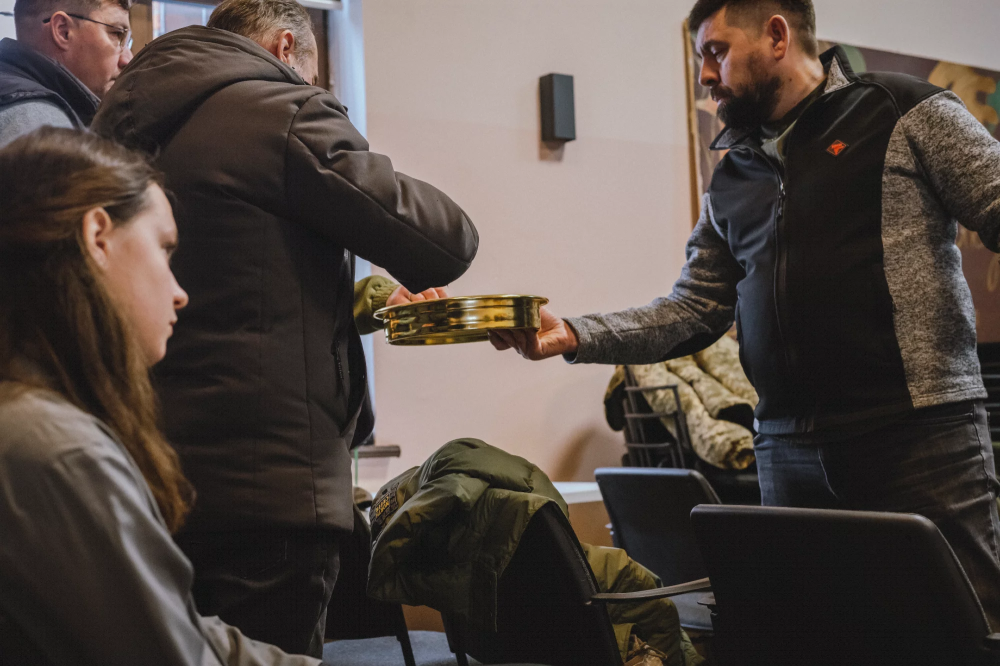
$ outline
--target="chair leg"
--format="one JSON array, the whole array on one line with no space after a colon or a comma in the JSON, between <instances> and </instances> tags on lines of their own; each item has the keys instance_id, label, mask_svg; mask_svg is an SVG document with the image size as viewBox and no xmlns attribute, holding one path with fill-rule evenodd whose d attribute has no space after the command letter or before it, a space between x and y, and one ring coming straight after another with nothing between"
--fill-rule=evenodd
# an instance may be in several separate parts
<instances>
[{"instance_id":1,"label":"chair leg","mask_svg":"<svg viewBox=\"0 0 1000 666\"><path fill-rule=\"evenodd\" d=\"M400 644L404 659L405 666L416 666L415 659L402 607L397 605L394 622L396 626L396 637Z\"/></svg>"},{"instance_id":2,"label":"chair leg","mask_svg":"<svg viewBox=\"0 0 1000 666\"><path fill-rule=\"evenodd\" d=\"M450 649L455 655L458 666L469 666L467 656L465 650L461 622L455 620L447 615L443 614L442 618L448 643Z\"/></svg>"}]
</instances>

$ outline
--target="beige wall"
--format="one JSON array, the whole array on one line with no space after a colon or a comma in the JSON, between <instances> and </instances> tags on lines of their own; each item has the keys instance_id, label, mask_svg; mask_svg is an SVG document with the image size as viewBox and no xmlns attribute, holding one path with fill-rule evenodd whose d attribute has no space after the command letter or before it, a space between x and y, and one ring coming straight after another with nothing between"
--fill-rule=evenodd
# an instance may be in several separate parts
<instances>
[{"instance_id":1,"label":"beige wall","mask_svg":"<svg viewBox=\"0 0 1000 666\"><path fill-rule=\"evenodd\" d=\"M668 292L683 263L683 246L690 228L689 172L681 24L692 0L364 0L364 27L369 139L374 150L391 155L397 169L437 184L464 207L481 231L480 255L467 275L451 286L454 294L533 293L549 297L556 312L566 316L638 305ZM450 438L477 437L534 461L557 480L590 480L595 466L616 463L623 452L620 436L604 424L601 399L612 368L570 366L558 359L532 364L483 344L438 348L392 348L378 341L375 350L379 443L401 444L404 457L389 466L390 475L419 462ZM1000 3L968 0L880 0L817 0L821 37L1000 68L1000 53L995 49ZM578 140L567 145L559 161L539 148L537 78L552 71L575 76Z\"/></svg>"}]
</instances>

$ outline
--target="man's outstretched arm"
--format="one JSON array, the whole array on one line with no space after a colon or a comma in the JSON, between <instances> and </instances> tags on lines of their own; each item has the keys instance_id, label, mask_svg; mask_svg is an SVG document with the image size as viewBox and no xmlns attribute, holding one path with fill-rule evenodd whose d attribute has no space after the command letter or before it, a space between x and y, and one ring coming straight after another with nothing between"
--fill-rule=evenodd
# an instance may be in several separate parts
<instances>
[{"instance_id":1,"label":"man's outstretched arm","mask_svg":"<svg viewBox=\"0 0 1000 666\"><path fill-rule=\"evenodd\" d=\"M736 299L736 285L744 276L743 270L733 257L726 240L713 222L708 195L703 200L702 214L687 244L687 262L670 296L656 299L648 305L609 314L596 314L562 320L543 307L542 327L538 332L508 331L491 333L491 340L498 350L514 348L523 356L535 361L563 354L571 363L648 364L693 353L710 345L725 333L733 324Z\"/></svg>"}]
</instances>

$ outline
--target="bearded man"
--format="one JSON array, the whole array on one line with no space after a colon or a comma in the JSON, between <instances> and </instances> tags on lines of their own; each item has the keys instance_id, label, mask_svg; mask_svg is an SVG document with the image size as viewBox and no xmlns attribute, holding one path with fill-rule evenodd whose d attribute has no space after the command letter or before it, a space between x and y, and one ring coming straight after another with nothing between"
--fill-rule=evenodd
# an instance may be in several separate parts
<instances>
[{"instance_id":1,"label":"bearded man","mask_svg":"<svg viewBox=\"0 0 1000 666\"><path fill-rule=\"evenodd\" d=\"M988 249L1000 250L1000 146L954 94L913 77L883 73L855 74L840 48L818 55L814 9L811 0L698 0L688 20L702 61L700 82L710 89L726 127L712 147L728 151L715 172L687 250L687 262L670 296L618 313L559 319L546 310L539 333L494 333L493 345L538 360L562 354L572 363L649 364L694 353L719 339L736 322L742 366L758 391L755 447L764 505L890 511L919 513L934 521L951 544L975 588L994 630L1000 629L1000 558L998 552L997 484L976 346L975 312L955 242L957 221L978 234Z\"/></svg>"}]
</instances>

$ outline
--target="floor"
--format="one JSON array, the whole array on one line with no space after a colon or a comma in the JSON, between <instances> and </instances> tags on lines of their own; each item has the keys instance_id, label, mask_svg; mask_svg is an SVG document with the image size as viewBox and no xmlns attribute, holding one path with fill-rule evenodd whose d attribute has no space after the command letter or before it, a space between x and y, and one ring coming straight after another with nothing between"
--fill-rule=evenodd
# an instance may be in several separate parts
<instances>
[{"instance_id":1,"label":"floor","mask_svg":"<svg viewBox=\"0 0 1000 666\"><path fill-rule=\"evenodd\" d=\"M328 666L391 666L395 664L403 666L404 662L401 646L394 636L368 639L337 641L326 644L324 651L324 664ZM445 635L439 632L425 631L410 631L410 638L417 666L457 666L457 661L449 649ZM479 663L469 659L470 665Z\"/></svg>"},{"instance_id":2,"label":"floor","mask_svg":"<svg viewBox=\"0 0 1000 666\"><path fill-rule=\"evenodd\" d=\"M392 636L369 639L337 641L325 644L323 664L326 666L403 666L404 662L402 650L397 640ZM457 666L457 661L448 647L447 640L443 633L430 631L410 631L410 638L415 658L416 666ZM469 658L469 666L479 666L479 662ZM502 666L531 666L510 664Z\"/></svg>"}]
</instances>

